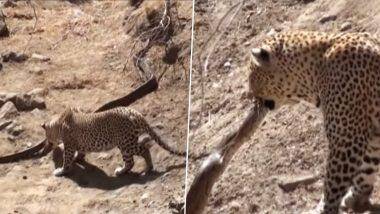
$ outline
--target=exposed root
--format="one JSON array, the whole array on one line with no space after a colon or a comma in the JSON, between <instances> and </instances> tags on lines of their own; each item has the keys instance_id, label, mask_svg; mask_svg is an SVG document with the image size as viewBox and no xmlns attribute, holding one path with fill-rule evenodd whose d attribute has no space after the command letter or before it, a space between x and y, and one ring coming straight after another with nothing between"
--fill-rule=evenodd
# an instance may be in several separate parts
<instances>
[{"instance_id":1,"label":"exposed root","mask_svg":"<svg viewBox=\"0 0 380 214\"><path fill-rule=\"evenodd\" d=\"M205 208L213 186L224 172L233 156L243 144L255 131L259 126L264 118L268 110L263 105L261 101L257 101L237 131L234 131L228 134L203 163L192 184L187 194L186 201L186 214L201 214Z\"/></svg>"}]
</instances>

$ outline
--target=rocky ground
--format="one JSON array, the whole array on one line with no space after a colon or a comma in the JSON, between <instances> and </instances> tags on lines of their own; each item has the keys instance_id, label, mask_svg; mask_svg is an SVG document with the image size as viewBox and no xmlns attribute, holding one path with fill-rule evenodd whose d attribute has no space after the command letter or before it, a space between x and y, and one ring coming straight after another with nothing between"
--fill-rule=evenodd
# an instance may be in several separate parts
<instances>
[{"instance_id":1,"label":"rocky ground","mask_svg":"<svg viewBox=\"0 0 380 214\"><path fill-rule=\"evenodd\" d=\"M208 44L206 49L201 48L226 11L237 2L225 0L213 1L196 1L194 63L192 78L190 136L190 152L199 152L210 149L225 135L231 130L237 127L250 105L245 93L247 86L247 75L238 69L244 65L248 51L261 41L265 36L277 32L298 29L330 31L334 32L345 31L351 32L362 31L377 33L380 25L380 2L375 0L361 2L353 0L340 0L336 1L322 0L263 0L247 1L225 32L221 37L216 39L217 45L209 60L209 66L204 78L205 89L203 103L204 108L201 112L202 101L200 72L202 68L199 56L205 57L212 44ZM322 125L321 111L305 102L291 107L287 106L269 114L261 127L238 152L221 178L215 185L207 209L207 213L301 213L314 208L319 202L322 192L322 181L320 180L309 185L302 185L286 193L279 185L288 180L295 180L304 175L317 175L322 173L327 149L327 142ZM201 161L189 161L189 178L186 183L191 183L200 165ZM380 194L377 190L373 196L374 202L380 202Z\"/></svg>"},{"instance_id":2,"label":"rocky ground","mask_svg":"<svg viewBox=\"0 0 380 214\"><path fill-rule=\"evenodd\" d=\"M54 114L60 113L67 107L79 107L90 112L110 100L126 95L142 83L131 58L147 42L137 36L142 33L141 26L150 26L155 11L163 12L163 1L145 1L136 8L129 5L129 1L121 1L59 0L55 1L31 0L32 6L25 1L8 0L1 1L5 19L0 19L0 156L19 151L36 144L44 138L44 133L39 124L46 121ZM118 150L88 155L86 164L76 166L72 174L66 177L57 178L52 175L55 166L51 154L40 159L0 165L0 213L171 213L169 202L183 202L184 189L185 159L172 156L158 146L152 146L153 163L157 172L149 175L128 175L118 178L113 175L114 168L122 164ZM178 44L179 61L168 60L164 42L151 48L147 54L147 58L155 75L159 76L166 71L159 83L159 89L131 106L140 111L170 145L180 150L185 150L187 127L189 53L192 5L190 1L174 1L172 7L177 9L174 29L171 35L173 44ZM142 159L138 159L133 172L142 172L145 165Z\"/></svg>"}]
</instances>

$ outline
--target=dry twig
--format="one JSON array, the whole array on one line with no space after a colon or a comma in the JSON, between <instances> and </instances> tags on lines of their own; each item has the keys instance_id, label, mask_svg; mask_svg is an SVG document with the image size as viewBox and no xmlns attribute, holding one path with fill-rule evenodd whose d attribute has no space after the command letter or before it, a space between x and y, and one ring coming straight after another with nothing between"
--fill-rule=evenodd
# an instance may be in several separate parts
<instances>
[{"instance_id":1,"label":"dry twig","mask_svg":"<svg viewBox=\"0 0 380 214\"><path fill-rule=\"evenodd\" d=\"M136 53L133 57L134 64L139 70L139 76L141 80L144 80L152 74L145 74L146 70L141 69L141 60L146 61L143 59L146 55L153 46L159 44L166 44L167 40L172 41L168 37L168 31L171 24L171 16L170 12L171 0L165 0L165 4L163 13L158 25L141 33L137 37L130 52L131 54L135 50L136 44L140 41L145 41L144 47ZM124 65L123 70L124 72L129 62L129 57ZM161 78L161 75L158 80L158 82Z\"/></svg>"},{"instance_id":2,"label":"dry twig","mask_svg":"<svg viewBox=\"0 0 380 214\"><path fill-rule=\"evenodd\" d=\"M9 30L6 22L4 13L3 12L2 8L0 8L1 16L2 21L4 24L4 28L2 28L0 32L2 38L3 37L8 37L10 35L10 31Z\"/></svg>"},{"instance_id":3,"label":"dry twig","mask_svg":"<svg viewBox=\"0 0 380 214\"><path fill-rule=\"evenodd\" d=\"M38 18L35 7L32 2L31 0L28 0L26 1L29 6L33 9L34 16L35 22L34 20L33 30L31 34L30 32L30 38L28 40L23 52L24 54L26 51L26 50L28 47L32 39L37 25L38 19Z\"/></svg>"}]
</instances>

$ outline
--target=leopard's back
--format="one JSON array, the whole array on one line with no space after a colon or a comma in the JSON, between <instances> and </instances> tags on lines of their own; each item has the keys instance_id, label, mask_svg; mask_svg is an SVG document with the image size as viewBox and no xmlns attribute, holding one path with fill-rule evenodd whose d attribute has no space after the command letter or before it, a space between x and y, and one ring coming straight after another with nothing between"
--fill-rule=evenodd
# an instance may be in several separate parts
<instances>
[{"instance_id":1,"label":"leopard's back","mask_svg":"<svg viewBox=\"0 0 380 214\"><path fill-rule=\"evenodd\" d=\"M129 108L116 108L105 112L95 113L74 113L71 121L68 121L68 128L64 134L69 135L75 140L77 150L83 152L96 152L108 150L117 147L131 147L132 151L134 147L138 147L137 142L138 137L146 130L147 125L142 115L138 112Z\"/></svg>"}]
</instances>

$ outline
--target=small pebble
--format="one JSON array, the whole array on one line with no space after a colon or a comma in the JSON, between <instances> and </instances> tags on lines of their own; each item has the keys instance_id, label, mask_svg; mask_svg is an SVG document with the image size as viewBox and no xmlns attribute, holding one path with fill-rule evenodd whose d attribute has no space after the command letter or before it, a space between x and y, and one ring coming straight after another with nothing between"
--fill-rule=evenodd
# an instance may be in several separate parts
<instances>
[{"instance_id":1,"label":"small pebble","mask_svg":"<svg viewBox=\"0 0 380 214\"><path fill-rule=\"evenodd\" d=\"M327 22L334 21L338 18L337 17L336 15L326 15L328 16L324 16L318 21L322 24L323 24Z\"/></svg>"},{"instance_id":2,"label":"small pebble","mask_svg":"<svg viewBox=\"0 0 380 214\"><path fill-rule=\"evenodd\" d=\"M50 61L50 58L49 57L34 53L33 53L31 57L31 59L38 60L45 62Z\"/></svg>"},{"instance_id":3,"label":"small pebble","mask_svg":"<svg viewBox=\"0 0 380 214\"><path fill-rule=\"evenodd\" d=\"M350 22L346 22L342 24L340 30L341 31L346 31L352 28L352 24Z\"/></svg>"}]
</instances>

